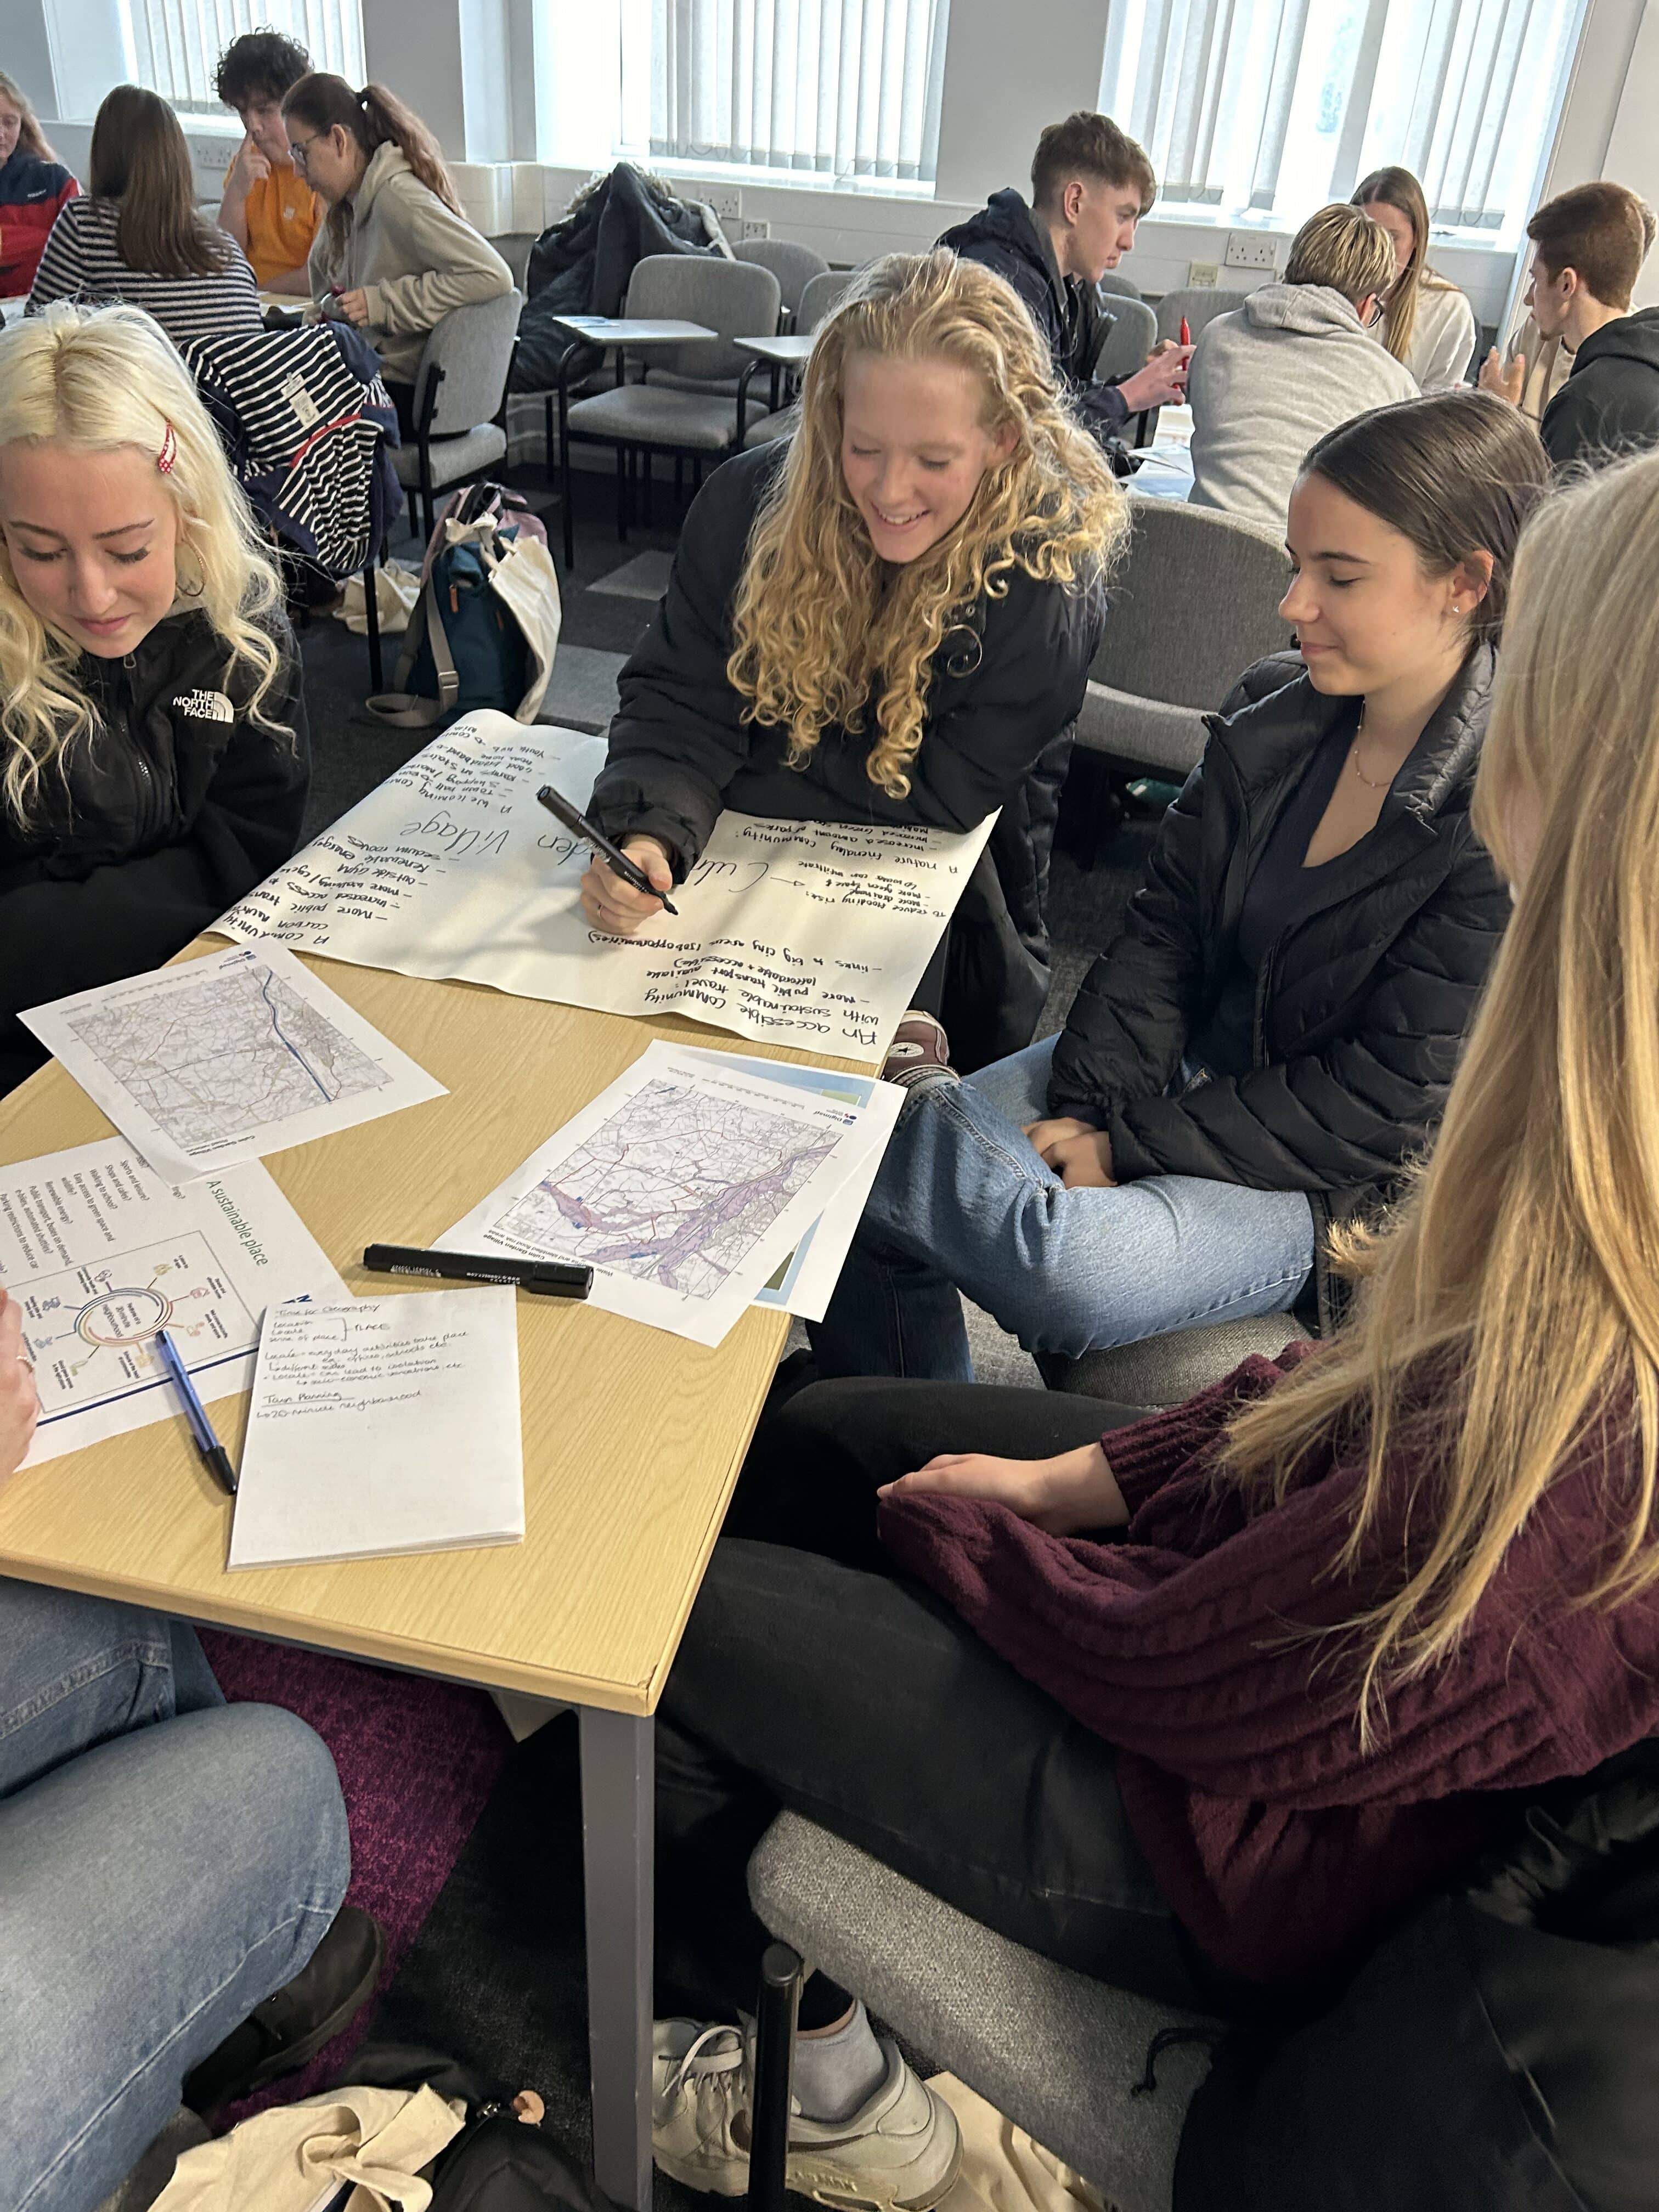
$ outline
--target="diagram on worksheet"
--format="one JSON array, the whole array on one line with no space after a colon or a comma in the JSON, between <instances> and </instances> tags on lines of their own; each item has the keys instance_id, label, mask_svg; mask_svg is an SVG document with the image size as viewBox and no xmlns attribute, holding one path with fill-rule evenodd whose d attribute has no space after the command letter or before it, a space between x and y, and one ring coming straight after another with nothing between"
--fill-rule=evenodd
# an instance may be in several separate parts
<instances>
[{"instance_id":1,"label":"diagram on worksheet","mask_svg":"<svg viewBox=\"0 0 1659 2212\"><path fill-rule=\"evenodd\" d=\"M33 1365L44 1418L96 1407L165 1378L153 1341L157 1329L167 1329L194 1373L221 1354L229 1359L246 1353L258 1343L258 1324L204 1236L188 1231L174 1238L41 1278L18 1289L26 1347Z\"/></svg>"}]
</instances>

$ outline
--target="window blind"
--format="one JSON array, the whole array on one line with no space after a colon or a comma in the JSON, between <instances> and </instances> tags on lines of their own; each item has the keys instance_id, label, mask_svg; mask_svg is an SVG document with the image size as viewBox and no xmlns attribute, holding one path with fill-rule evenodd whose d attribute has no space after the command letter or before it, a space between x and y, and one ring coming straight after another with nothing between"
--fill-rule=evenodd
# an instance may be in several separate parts
<instances>
[{"instance_id":1,"label":"window blind","mask_svg":"<svg viewBox=\"0 0 1659 2212\"><path fill-rule=\"evenodd\" d=\"M811 172L834 179L868 177L931 183L935 177L948 0L653 0L651 150L653 158L709 161L779 170Z\"/></svg>"},{"instance_id":2,"label":"window blind","mask_svg":"<svg viewBox=\"0 0 1659 2212\"><path fill-rule=\"evenodd\" d=\"M1580 26L1583 0L1110 0L1101 100L1149 150L1165 202L1273 212L1297 221L1327 199L1346 198L1365 170L1400 161L1420 176L1437 225L1495 231L1518 219L1547 137Z\"/></svg>"},{"instance_id":3,"label":"window blind","mask_svg":"<svg viewBox=\"0 0 1659 2212\"><path fill-rule=\"evenodd\" d=\"M122 0L131 31L137 81L161 94L183 112L223 114L212 88L218 57L234 38L252 29L274 29L294 38L308 51L314 68L340 74L356 88L365 81L360 0Z\"/></svg>"}]
</instances>

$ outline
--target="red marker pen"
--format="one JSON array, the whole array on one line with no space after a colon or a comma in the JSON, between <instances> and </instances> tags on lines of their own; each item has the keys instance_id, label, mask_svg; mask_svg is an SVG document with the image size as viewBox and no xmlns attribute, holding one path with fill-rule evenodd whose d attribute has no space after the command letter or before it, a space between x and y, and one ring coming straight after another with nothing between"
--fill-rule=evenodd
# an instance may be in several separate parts
<instances>
[{"instance_id":1,"label":"red marker pen","mask_svg":"<svg viewBox=\"0 0 1659 2212\"><path fill-rule=\"evenodd\" d=\"M1192 343L1188 319L1183 315L1180 328L1180 343L1184 347Z\"/></svg>"}]
</instances>

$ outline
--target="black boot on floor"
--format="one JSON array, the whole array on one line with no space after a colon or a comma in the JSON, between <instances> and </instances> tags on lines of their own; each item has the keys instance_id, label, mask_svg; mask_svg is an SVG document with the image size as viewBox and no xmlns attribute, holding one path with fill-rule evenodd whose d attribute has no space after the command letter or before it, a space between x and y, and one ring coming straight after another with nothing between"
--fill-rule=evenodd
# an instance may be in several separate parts
<instances>
[{"instance_id":1,"label":"black boot on floor","mask_svg":"<svg viewBox=\"0 0 1659 2212\"><path fill-rule=\"evenodd\" d=\"M286 2074L298 2070L349 2024L374 1990L384 1957L384 1939L379 1923L365 1911L349 1905L341 1908L304 1970L270 1996L191 2072L183 2085L183 2103L204 2118Z\"/></svg>"}]
</instances>

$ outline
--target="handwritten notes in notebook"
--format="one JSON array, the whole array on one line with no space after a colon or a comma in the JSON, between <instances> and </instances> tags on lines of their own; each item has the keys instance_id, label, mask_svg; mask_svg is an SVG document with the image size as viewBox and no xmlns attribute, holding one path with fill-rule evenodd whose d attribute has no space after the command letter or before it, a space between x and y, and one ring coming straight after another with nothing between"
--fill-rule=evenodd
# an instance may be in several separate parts
<instances>
[{"instance_id":1,"label":"handwritten notes in notebook","mask_svg":"<svg viewBox=\"0 0 1659 2212\"><path fill-rule=\"evenodd\" d=\"M262 937L337 959L429 977L459 977L515 994L633 1016L679 1012L742 1035L853 1058L877 1059L902 1016L991 831L990 818L964 835L920 826L770 821L726 812L676 898L678 920L663 915L632 939L591 930L578 896L589 854L536 803L535 790L547 781L583 807L605 757L605 741L483 712L459 721L235 907L216 926L238 941Z\"/></svg>"},{"instance_id":2,"label":"handwritten notes in notebook","mask_svg":"<svg viewBox=\"0 0 1659 2212\"><path fill-rule=\"evenodd\" d=\"M232 1569L500 1544L521 1540L525 1528L515 1292L502 1287L403 1295L323 1306L282 1306L269 1310L262 1334L228 1565Z\"/></svg>"}]
</instances>

